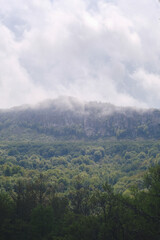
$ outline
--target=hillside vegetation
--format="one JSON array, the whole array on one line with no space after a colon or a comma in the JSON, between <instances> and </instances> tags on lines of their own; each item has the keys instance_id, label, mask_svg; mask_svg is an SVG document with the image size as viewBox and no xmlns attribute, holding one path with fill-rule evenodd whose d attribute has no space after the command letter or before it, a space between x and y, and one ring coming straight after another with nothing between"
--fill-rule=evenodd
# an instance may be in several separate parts
<instances>
[{"instance_id":1,"label":"hillside vegetation","mask_svg":"<svg viewBox=\"0 0 160 240\"><path fill-rule=\"evenodd\" d=\"M17 182L11 190L7 192L0 192L0 239L5 240L38 240L36 239L45 240L104 240L108 239L113 240L122 240L126 239L135 240L139 239L148 240L153 239L158 240L160 236L160 203L159 199L160 181L160 165L150 169L143 182L144 186L144 190L134 187L130 192L130 196L114 193L112 188L107 182L101 186L101 189L94 189L82 182L80 178L75 179L72 189L65 195L58 191L55 185L50 183L42 173L34 179L23 180Z\"/></svg>"},{"instance_id":2,"label":"hillside vegetation","mask_svg":"<svg viewBox=\"0 0 160 240\"><path fill-rule=\"evenodd\" d=\"M1 189L7 190L12 189L13 185L19 180L24 179L32 179L37 177L41 172L45 175L51 183L57 186L60 192L64 193L73 187L76 177L81 178L85 185L93 189L96 188L100 189L102 184L106 182L106 181L113 186L116 192L123 192L134 185L138 185L138 187L143 188L142 181L144 174L149 167L160 163L160 141L119 141L114 142L100 140L102 141L81 142L83 141L73 142L69 141L65 142L45 143L23 142L25 143L1 143L0 148L0 181Z\"/></svg>"},{"instance_id":3,"label":"hillside vegetation","mask_svg":"<svg viewBox=\"0 0 160 240\"><path fill-rule=\"evenodd\" d=\"M130 108L116 107L110 104L92 102L88 103L80 102L72 98L61 98L54 101L47 101L35 106L26 106L0 111L0 240L7 240L107 240L139 240L160 239L160 161L160 110L138 110Z\"/></svg>"}]
</instances>

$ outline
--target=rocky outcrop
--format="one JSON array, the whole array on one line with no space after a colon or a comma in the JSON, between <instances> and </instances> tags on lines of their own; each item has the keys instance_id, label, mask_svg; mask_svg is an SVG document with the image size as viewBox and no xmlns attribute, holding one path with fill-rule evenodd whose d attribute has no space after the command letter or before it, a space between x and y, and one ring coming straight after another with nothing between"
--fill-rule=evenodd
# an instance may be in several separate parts
<instances>
[{"instance_id":1,"label":"rocky outcrop","mask_svg":"<svg viewBox=\"0 0 160 240\"><path fill-rule=\"evenodd\" d=\"M90 139L105 138L109 138L114 137L118 139L129 138L151 138L156 139L160 138L160 111L155 109L144 110L129 108L116 107L110 104L91 102L80 102L73 98L63 98L44 102L33 107L28 106L2 111L0 111L0 139L6 140L12 136L13 140L15 136L25 139L39 138L39 136L48 136L58 140L60 138L65 139L69 139L73 138L78 139L86 138Z\"/></svg>"}]
</instances>

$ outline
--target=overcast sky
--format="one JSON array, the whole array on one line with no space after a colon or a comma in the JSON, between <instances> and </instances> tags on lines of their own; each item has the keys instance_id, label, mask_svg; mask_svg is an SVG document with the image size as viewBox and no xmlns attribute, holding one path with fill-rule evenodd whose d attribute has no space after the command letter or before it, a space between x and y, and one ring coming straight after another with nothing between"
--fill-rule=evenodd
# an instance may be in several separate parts
<instances>
[{"instance_id":1,"label":"overcast sky","mask_svg":"<svg viewBox=\"0 0 160 240\"><path fill-rule=\"evenodd\" d=\"M95 100L109 102L117 105L145 107L155 107L160 108L160 3L156 0L22 0L0 0L0 104L0 108L10 107L27 103L35 103L50 98L56 98L57 96L66 95L77 97L86 100Z\"/></svg>"}]
</instances>

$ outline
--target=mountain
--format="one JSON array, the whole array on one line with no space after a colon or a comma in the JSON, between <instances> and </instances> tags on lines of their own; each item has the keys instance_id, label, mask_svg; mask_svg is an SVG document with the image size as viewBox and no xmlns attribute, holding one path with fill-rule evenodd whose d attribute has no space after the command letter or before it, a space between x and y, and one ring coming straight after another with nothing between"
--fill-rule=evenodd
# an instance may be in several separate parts
<instances>
[{"instance_id":1,"label":"mountain","mask_svg":"<svg viewBox=\"0 0 160 240\"><path fill-rule=\"evenodd\" d=\"M130 139L143 138L160 139L160 110L154 109L138 109L126 107L117 107L111 104L98 102L83 102L71 97L62 97L54 100L48 100L33 106L25 105L27 106L16 107L6 110L0 110L0 140L38 140L46 139L50 140L59 139L92 139L105 138Z\"/></svg>"}]
</instances>

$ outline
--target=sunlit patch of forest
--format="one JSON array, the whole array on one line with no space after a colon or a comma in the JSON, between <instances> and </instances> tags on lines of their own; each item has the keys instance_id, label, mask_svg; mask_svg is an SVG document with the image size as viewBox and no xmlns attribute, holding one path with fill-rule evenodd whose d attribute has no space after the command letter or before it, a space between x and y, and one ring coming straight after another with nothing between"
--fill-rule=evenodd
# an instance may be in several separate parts
<instances>
[{"instance_id":1,"label":"sunlit patch of forest","mask_svg":"<svg viewBox=\"0 0 160 240\"><path fill-rule=\"evenodd\" d=\"M116 142L99 140L100 141L84 142L80 141L72 142L37 143L38 142L4 143L0 143L0 186L4 191L8 191L13 188L14 185L17 181L22 180L35 179L41 173L47 178L50 183L55 185L59 192L65 193L72 189L74 182L77 177L81 179L84 185L89 187L92 189L101 189L101 185L107 181L107 182L113 186L115 192L119 193L123 193L130 189L133 185L137 185L138 187L143 189L143 177L148 167L153 166L160 163L160 141L114 141Z\"/></svg>"}]
</instances>

